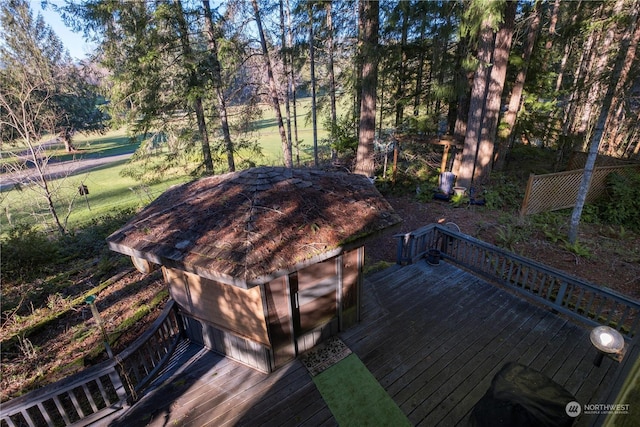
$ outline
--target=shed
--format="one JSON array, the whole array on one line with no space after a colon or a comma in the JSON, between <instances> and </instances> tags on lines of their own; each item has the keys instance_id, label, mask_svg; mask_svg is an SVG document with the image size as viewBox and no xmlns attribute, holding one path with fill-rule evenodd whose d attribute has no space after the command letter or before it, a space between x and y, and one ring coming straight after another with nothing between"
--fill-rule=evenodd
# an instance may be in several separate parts
<instances>
[{"instance_id":1,"label":"shed","mask_svg":"<svg viewBox=\"0 0 640 427\"><path fill-rule=\"evenodd\" d=\"M170 188L120 229L107 238L110 249L130 256L139 270L146 272L160 264L171 296L179 305L189 338L209 348L264 372L271 372L323 340L359 321L365 238L402 221L367 177L342 172L272 167L261 167L201 179Z\"/></svg>"}]
</instances>

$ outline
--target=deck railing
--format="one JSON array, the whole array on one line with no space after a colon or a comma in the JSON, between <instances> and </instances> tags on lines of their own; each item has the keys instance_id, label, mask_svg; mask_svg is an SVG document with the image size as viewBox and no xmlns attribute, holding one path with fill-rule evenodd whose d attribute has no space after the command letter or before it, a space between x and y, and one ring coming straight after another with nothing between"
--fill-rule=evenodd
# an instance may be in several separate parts
<instances>
[{"instance_id":1,"label":"deck railing","mask_svg":"<svg viewBox=\"0 0 640 427\"><path fill-rule=\"evenodd\" d=\"M574 317L593 325L608 325L620 331L623 336L630 340L637 336L640 325L640 303L616 292L569 275L563 272L437 224L432 224L409 233L394 236L398 239L397 254L398 264L413 263L426 256L430 249L438 249L442 257L490 280L517 290L557 311Z\"/></svg>"},{"instance_id":2,"label":"deck railing","mask_svg":"<svg viewBox=\"0 0 640 427\"><path fill-rule=\"evenodd\" d=\"M153 378L169 358L180 340L183 329L180 318L171 299L163 312L150 328L129 347L117 356L82 372L7 402L0 404L0 427L45 426L81 426L90 424L110 415L137 400L138 394Z\"/></svg>"}]
</instances>

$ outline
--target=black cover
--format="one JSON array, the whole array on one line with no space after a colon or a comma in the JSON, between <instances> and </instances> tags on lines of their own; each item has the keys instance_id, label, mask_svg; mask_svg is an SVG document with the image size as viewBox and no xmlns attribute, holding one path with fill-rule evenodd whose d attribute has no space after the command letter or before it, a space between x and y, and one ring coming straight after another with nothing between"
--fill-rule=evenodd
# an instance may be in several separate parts
<instances>
[{"instance_id":1,"label":"black cover","mask_svg":"<svg viewBox=\"0 0 640 427\"><path fill-rule=\"evenodd\" d=\"M566 404L577 399L565 389L543 374L526 366L515 363L507 363L495 376L489 389L473 408L471 415L471 425L479 427L515 426L519 427L566 426L571 426L575 419L566 413Z\"/></svg>"}]
</instances>

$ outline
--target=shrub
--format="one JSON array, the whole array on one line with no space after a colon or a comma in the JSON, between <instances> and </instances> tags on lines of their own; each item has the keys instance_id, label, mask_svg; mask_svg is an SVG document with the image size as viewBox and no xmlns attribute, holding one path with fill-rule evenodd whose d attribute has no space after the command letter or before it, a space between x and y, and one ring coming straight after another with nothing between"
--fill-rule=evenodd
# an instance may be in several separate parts
<instances>
[{"instance_id":1,"label":"shrub","mask_svg":"<svg viewBox=\"0 0 640 427\"><path fill-rule=\"evenodd\" d=\"M500 173L492 174L490 185L486 189L483 196L487 207L494 210L516 210L520 208L524 194L522 189L517 182L510 180L508 176Z\"/></svg>"},{"instance_id":2,"label":"shrub","mask_svg":"<svg viewBox=\"0 0 640 427\"><path fill-rule=\"evenodd\" d=\"M0 276L4 282L5 280L13 282L19 279L28 279L47 272L56 260L59 253L59 248L57 240L50 239L48 235L30 225L24 224L18 224L9 231L6 236L0 242L0 249L2 256L2 269L0 269Z\"/></svg>"},{"instance_id":3,"label":"shrub","mask_svg":"<svg viewBox=\"0 0 640 427\"><path fill-rule=\"evenodd\" d=\"M622 225L626 227L637 231L640 230L640 173L624 174L611 173L607 178L607 188L605 194L594 204L597 206L599 216L602 222L609 224Z\"/></svg>"},{"instance_id":4,"label":"shrub","mask_svg":"<svg viewBox=\"0 0 640 427\"><path fill-rule=\"evenodd\" d=\"M73 232L68 235L61 238L61 247L60 254L62 258L70 258L89 259L108 252L105 240L108 236L126 223L135 213L133 209L126 209L94 218L80 229Z\"/></svg>"}]
</instances>

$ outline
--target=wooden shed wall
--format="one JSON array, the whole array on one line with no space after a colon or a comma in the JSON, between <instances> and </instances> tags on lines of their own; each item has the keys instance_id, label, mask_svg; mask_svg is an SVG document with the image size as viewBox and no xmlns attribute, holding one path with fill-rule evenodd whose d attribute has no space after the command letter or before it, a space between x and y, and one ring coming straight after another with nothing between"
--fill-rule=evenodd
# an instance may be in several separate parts
<instances>
[{"instance_id":1,"label":"wooden shed wall","mask_svg":"<svg viewBox=\"0 0 640 427\"><path fill-rule=\"evenodd\" d=\"M260 287L255 287L247 290L213 281L181 270L163 267L163 272L170 291L171 297L192 316L244 337L268 346L270 345L261 294Z\"/></svg>"},{"instance_id":2,"label":"wooden shed wall","mask_svg":"<svg viewBox=\"0 0 640 427\"><path fill-rule=\"evenodd\" d=\"M218 328L214 325L202 320L194 318L183 313L182 315L184 322L187 336L194 342L198 343L210 350L217 352L257 370L267 373L271 372L273 368L271 361L271 351L266 347L249 339L238 336L230 332Z\"/></svg>"},{"instance_id":3,"label":"wooden shed wall","mask_svg":"<svg viewBox=\"0 0 640 427\"><path fill-rule=\"evenodd\" d=\"M361 301L360 294L362 288L362 284L364 260L364 247L360 247L356 249L343 254L341 259L342 263L341 270L342 293L341 310L341 323L340 328L343 330L357 323L360 319L360 306L359 301Z\"/></svg>"},{"instance_id":4,"label":"wooden shed wall","mask_svg":"<svg viewBox=\"0 0 640 427\"><path fill-rule=\"evenodd\" d=\"M289 286L289 276L282 276L268 283L264 286L267 309L268 324L271 337L274 361L276 367L281 366L296 357L296 351L293 342L293 327L291 319L292 313L292 307Z\"/></svg>"},{"instance_id":5,"label":"wooden shed wall","mask_svg":"<svg viewBox=\"0 0 640 427\"><path fill-rule=\"evenodd\" d=\"M319 343L359 321L364 255L364 247L360 247L335 257L306 267L247 290L213 281L181 270L163 267L163 271L173 299L182 307L187 335L194 341L263 372L271 372Z\"/></svg>"}]
</instances>

